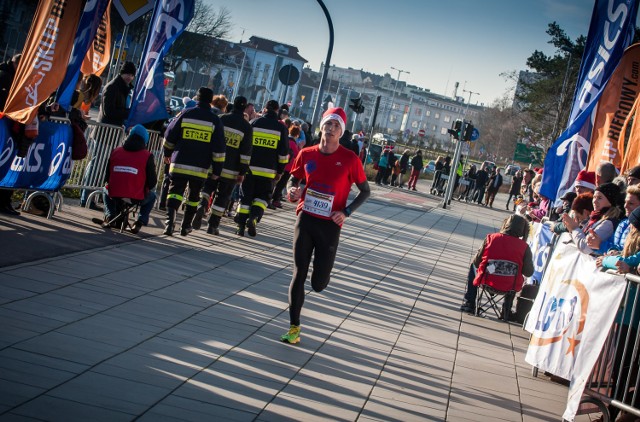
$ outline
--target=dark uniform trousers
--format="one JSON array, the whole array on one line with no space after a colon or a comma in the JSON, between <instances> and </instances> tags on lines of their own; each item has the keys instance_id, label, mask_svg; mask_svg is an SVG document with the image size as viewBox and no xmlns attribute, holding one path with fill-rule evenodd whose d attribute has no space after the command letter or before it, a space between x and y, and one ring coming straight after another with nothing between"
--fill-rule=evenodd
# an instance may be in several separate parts
<instances>
[{"instance_id":1,"label":"dark uniform trousers","mask_svg":"<svg viewBox=\"0 0 640 422\"><path fill-rule=\"evenodd\" d=\"M254 219L258 222L262 217L271 197L274 184L274 179L246 174L242 187L244 195L237 210L237 218L241 224L245 224L248 218Z\"/></svg>"},{"instance_id":2,"label":"dark uniform trousers","mask_svg":"<svg viewBox=\"0 0 640 422\"><path fill-rule=\"evenodd\" d=\"M172 173L168 196L167 197L167 208L177 210L184 199L184 194L188 185L188 197L185 203L185 212L183 222L187 222L186 227L190 227L190 225L199 202L200 192L204 184L206 179L200 177L176 173Z\"/></svg>"}]
</instances>

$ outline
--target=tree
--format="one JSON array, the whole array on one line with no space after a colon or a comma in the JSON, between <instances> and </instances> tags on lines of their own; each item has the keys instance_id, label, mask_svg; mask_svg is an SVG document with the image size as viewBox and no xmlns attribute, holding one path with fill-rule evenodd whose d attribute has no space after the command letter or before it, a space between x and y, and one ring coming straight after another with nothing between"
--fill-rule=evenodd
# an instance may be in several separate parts
<instances>
[{"instance_id":1,"label":"tree","mask_svg":"<svg viewBox=\"0 0 640 422\"><path fill-rule=\"evenodd\" d=\"M217 62L221 51L219 43L215 42L216 39L226 39L231 29L232 23L230 12L225 7L221 7L217 10L211 5L207 4L202 0L196 0L194 7L194 15L190 23L186 29L175 42L171 49L171 54L182 59L198 59L208 63L212 63Z\"/></svg>"},{"instance_id":2,"label":"tree","mask_svg":"<svg viewBox=\"0 0 640 422\"><path fill-rule=\"evenodd\" d=\"M520 89L516 91L514 102L522 112L522 131L528 130L535 137L532 142L541 146L545 151L566 127L570 113L582 55L584 51L586 40L585 36L580 36L573 42L556 22L551 22L546 32L552 39L548 42L556 48L555 54L549 56L537 50L528 58L526 64L535 73L532 78L520 80Z\"/></svg>"}]
</instances>

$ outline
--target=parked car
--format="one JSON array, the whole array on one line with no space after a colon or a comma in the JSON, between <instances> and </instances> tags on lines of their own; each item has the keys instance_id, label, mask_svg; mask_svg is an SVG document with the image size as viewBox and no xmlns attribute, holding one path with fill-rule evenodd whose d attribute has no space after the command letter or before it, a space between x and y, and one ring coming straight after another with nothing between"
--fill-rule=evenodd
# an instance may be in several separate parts
<instances>
[{"instance_id":1,"label":"parked car","mask_svg":"<svg viewBox=\"0 0 640 422\"><path fill-rule=\"evenodd\" d=\"M497 167L495 163L496 162L488 161L484 161L483 164L488 171L490 172Z\"/></svg>"},{"instance_id":2,"label":"parked car","mask_svg":"<svg viewBox=\"0 0 640 422\"><path fill-rule=\"evenodd\" d=\"M171 113L175 115L175 114L181 110L184 106L182 98L174 96L171 96L169 100L168 106L171 111Z\"/></svg>"},{"instance_id":3,"label":"parked car","mask_svg":"<svg viewBox=\"0 0 640 422\"><path fill-rule=\"evenodd\" d=\"M423 171L424 174L434 174L435 172L436 164L435 166L435 161L431 160L428 164L424 166Z\"/></svg>"},{"instance_id":4,"label":"parked car","mask_svg":"<svg viewBox=\"0 0 640 422\"><path fill-rule=\"evenodd\" d=\"M521 167L517 165L508 165L505 171L507 175L515 176L516 173L520 170L521 170Z\"/></svg>"}]
</instances>

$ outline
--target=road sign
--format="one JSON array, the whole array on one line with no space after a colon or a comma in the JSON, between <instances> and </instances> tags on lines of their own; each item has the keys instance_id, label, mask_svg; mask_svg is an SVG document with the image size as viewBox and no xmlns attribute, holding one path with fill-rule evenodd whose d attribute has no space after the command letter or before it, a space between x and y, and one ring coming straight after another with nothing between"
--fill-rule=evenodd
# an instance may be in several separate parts
<instances>
[{"instance_id":1,"label":"road sign","mask_svg":"<svg viewBox=\"0 0 640 422\"><path fill-rule=\"evenodd\" d=\"M420 129L418 132L418 134L420 137L424 137L426 133L424 129Z\"/></svg>"},{"instance_id":2,"label":"road sign","mask_svg":"<svg viewBox=\"0 0 640 422\"><path fill-rule=\"evenodd\" d=\"M475 141L479 138L480 134L477 128L474 128L471 135L471 141Z\"/></svg>"},{"instance_id":3,"label":"road sign","mask_svg":"<svg viewBox=\"0 0 640 422\"><path fill-rule=\"evenodd\" d=\"M293 65L289 64L282 67L279 72L278 76L281 83L289 86L293 85L297 83L300 77L300 73L298 69Z\"/></svg>"},{"instance_id":4,"label":"road sign","mask_svg":"<svg viewBox=\"0 0 640 422\"><path fill-rule=\"evenodd\" d=\"M299 106L302 107L303 107L304 103L303 101L300 101Z\"/></svg>"},{"instance_id":5,"label":"road sign","mask_svg":"<svg viewBox=\"0 0 640 422\"><path fill-rule=\"evenodd\" d=\"M139 17L145 14L149 11L153 9L155 2L154 0L116 0L112 3L119 13L126 26L130 24Z\"/></svg>"}]
</instances>

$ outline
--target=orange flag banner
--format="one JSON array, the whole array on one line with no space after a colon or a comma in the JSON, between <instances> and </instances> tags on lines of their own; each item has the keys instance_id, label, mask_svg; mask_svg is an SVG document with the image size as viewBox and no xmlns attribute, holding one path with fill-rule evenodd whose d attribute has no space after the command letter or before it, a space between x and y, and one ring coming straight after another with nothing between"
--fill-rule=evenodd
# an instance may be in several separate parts
<instances>
[{"instance_id":1,"label":"orange flag banner","mask_svg":"<svg viewBox=\"0 0 640 422\"><path fill-rule=\"evenodd\" d=\"M606 86L598 102L591 139L587 167L588 171L594 171L599 164L605 162L612 162L618 170L622 167L625 153L623 128L626 120L630 114L640 89L640 44L634 44L626 49L617 67Z\"/></svg>"},{"instance_id":2,"label":"orange flag banner","mask_svg":"<svg viewBox=\"0 0 640 422\"><path fill-rule=\"evenodd\" d=\"M36 115L38 106L57 90L63 79L73 46L77 26L84 5L84 1L50 0L40 0L31 26L5 107L3 114L14 120L25 124L31 122Z\"/></svg>"},{"instance_id":3,"label":"orange flag banner","mask_svg":"<svg viewBox=\"0 0 640 422\"><path fill-rule=\"evenodd\" d=\"M631 111L627 117L621 131L621 142L624 143L628 125L632 121L627 144L628 146L626 151L621 169L621 174L630 168L640 165L640 117L639 113L640 107L640 97L639 95L634 103Z\"/></svg>"},{"instance_id":4,"label":"orange flag banner","mask_svg":"<svg viewBox=\"0 0 640 422\"><path fill-rule=\"evenodd\" d=\"M87 54L81 66L81 73L87 75L92 73L100 76L104 71L109 63L111 52L110 50L111 46L110 11L111 6L111 2L109 2L101 21L94 39L87 52Z\"/></svg>"}]
</instances>

